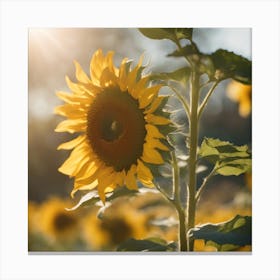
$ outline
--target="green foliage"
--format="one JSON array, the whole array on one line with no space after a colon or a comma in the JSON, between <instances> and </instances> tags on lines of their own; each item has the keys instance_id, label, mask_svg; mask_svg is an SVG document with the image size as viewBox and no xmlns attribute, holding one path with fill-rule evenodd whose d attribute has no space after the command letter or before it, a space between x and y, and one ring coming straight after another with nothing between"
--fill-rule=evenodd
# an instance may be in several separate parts
<instances>
[{"instance_id":1,"label":"green foliage","mask_svg":"<svg viewBox=\"0 0 280 280\"><path fill-rule=\"evenodd\" d=\"M219 174L225 176L229 176L233 175L237 176L246 172L251 169L251 156L247 145L241 146L236 146L229 142L218 140L220 139L205 138L202 143L199 152L199 157L204 158L213 164L214 164L214 169L216 174Z\"/></svg>"},{"instance_id":2,"label":"green foliage","mask_svg":"<svg viewBox=\"0 0 280 280\"><path fill-rule=\"evenodd\" d=\"M245 84L251 84L252 76L251 61L241 56L229 51L223 49L219 49L211 54L203 54L192 40L193 28L140 28L139 30L142 34L151 39L155 39L159 40L164 39L168 39L174 42L178 45L180 39L187 39L191 43L184 46L181 46L173 52L167 55L173 57L185 57L197 66L197 68L201 74L205 73L209 76L210 80L222 80L231 78Z\"/></svg>"},{"instance_id":3,"label":"green foliage","mask_svg":"<svg viewBox=\"0 0 280 280\"><path fill-rule=\"evenodd\" d=\"M145 36L151 39L158 39L156 40L168 39L174 41L175 43L179 40L182 39L186 39L191 40L192 38L193 29L191 28L139 28L139 31Z\"/></svg>"},{"instance_id":4,"label":"green foliage","mask_svg":"<svg viewBox=\"0 0 280 280\"><path fill-rule=\"evenodd\" d=\"M176 50L173 52L167 55L167 56L172 57L177 57L188 56L196 54L198 54L200 53L197 47L195 46L197 45L192 44L191 45L187 45L183 47L180 49Z\"/></svg>"},{"instance_id":5,"label":"green foliage","mask_svg":"<svg viewBox=\"0 0 280 280\"><path fill-rule=\"evenodd\" d=\"M164 72L153 74L151 75L151 79L154 80L160 80L168 84L169 80L173 80L185 83L189 78L191 71L190 67L183 67L171 72Z\"/></svg>"},{"instance_id":6,"label":"green foliage","mask_svg":"<svg viewBox=\"0 0 280 280\"><path fill-rule=\"evenodd\" d=\"M201 226L195 228L191 230L190 234L192 238L197 239L203 239L209 245L215 246L219 250L225 251L232 250L236 248L236 246L240 246L251 245L252 241L252 216L244 216L236 215L234 218L226 222L217 224L205 224Z\"/></svg>"},{"instance_id":7,"label":"green foliage","mask_svg":"<svg viewBox=\"0 0 280 280\"><path fill-rule=\"evenodd\" d=\"M216 70L215 77L217 79L224 79L231 78L245 84L251 84L251 61L241 56L223 49L218 49L218 50L210 55Z\"/></svg>"},{"instance_id":8,"label":"green foliage","mask_svg":"<svg viewBox=\"0 0 280 280\"><path fill-rule=\"evenodd\" d=\"M151 238L147 239L139 240L132 238L129 239L123 242L118 246L117 251L146 251L144 252L153 251L175 251L176 249L176 245L174 242L168 243L164 240L159 238Z\"/></svg>"}]
</instances>

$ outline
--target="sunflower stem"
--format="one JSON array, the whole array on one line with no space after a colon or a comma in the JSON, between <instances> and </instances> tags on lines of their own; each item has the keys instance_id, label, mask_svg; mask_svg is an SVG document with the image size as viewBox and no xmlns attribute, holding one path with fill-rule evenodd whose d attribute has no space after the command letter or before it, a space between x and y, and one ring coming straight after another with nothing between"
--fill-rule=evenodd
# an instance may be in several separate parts
<instances>
[{"instance_id":1,"label":"sunflower stem","mask_svg":"<svg viewBox=\"0 0 280 280\"><path fill-rule=\"evenodd\" d=\"M176 156L175 151L172 151L171 154L172 159L173 175L173 180L174 198L173 203L177 211L179 220L179 250L182 251L187 251L187 245L186 226L186 219L185 212L181 205L180 186L179 179L180 175L179 173L179 169Z\"/></svg>"},{"instance_id":2,"label":"sunflower stem","mask_svg":"<svg viewBox=\"0 0 280 280\"><path fill-rule=\"evenodd\" d=\"M182 104L184 108L187 115L188 119L190 119L190 110L188 102L182 95L180 92L178 92L175 88L171 87L171 88L174 92L179 100Z\"/></svg>"},{"instance_id":3,"label":"sunflower stem","mask_svg":"<svg viewBox=\"0 0 280 280\"><path fill-rule=\"evenodd\" d=\"M191 101L190 120L189 151L188 174L188 186L187 209L187 232L189 232L195 225L196 197L195 199L196 191L196 168L197 156L198 134L199 129L198 114L199 90L199 75L195 68L193 69L191 77ZM194 240L190 239L187 234L187 239L188 251L193 251L194 244Z\"/></svg>"},{"instance_id":4,"label":"sunflower stem","mask_svg":"<svg viewBox=\"0 0 280 280\"><path fill-rule=\"evenodd\" d=\"M197 189L195 200L196 198L196 203L198 202L201 196L202 192L204 189L209 180L215 175L216 170L214 167L213 170L204 178L202 183L198 190Z\"/></svg>"},{"instance_id":5,"label":"sunflower stem","mask_svg":"<svg viewBox=\"0 0 280 280\"><path fill-rule=\"evenodd\" d=\"M204 99L199 107L198 112L198 119L200 119L202 113L209 99L217 85L218 85L219 81L216 81L212 86L208 92Z\"/></svg>"}]
</instances>

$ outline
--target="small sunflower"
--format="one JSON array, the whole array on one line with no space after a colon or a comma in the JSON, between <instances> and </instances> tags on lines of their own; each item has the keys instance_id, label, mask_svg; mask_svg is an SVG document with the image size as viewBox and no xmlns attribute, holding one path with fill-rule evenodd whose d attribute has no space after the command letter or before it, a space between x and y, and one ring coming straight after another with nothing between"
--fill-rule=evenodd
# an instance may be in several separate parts
<instances>
[{"instance_id":1,"label":"small sunflower","mask_svg":"<svg viewBox=\"0 0 280 280\"><path fill-rule=\"evenodd\" d=\"M227 94L230 99L235 102L239 103L239 115L243 117L248 117L251 112L252 102L252 86L250 85L246 85L233 80L228 86L227 89Z\"/></svg>"},{"instance_id":2,"label":"small sunflower","mask_svg":"<svg viewBox=\"0 0 280 280\"><path fill-rule=\"evenodd\" d=\"M98 250L107 250L111 249L122 242L130 238L134 238L139 239L144 238L147 233L147 218L145 214L139 212L127 201L129 203L122 203L125 202L122 200L116 202L116 204L108 208L101 219L97 217L96 213L93 212L87 215L82 221L83 235L86 242L91 249Z\"/></svg>"},{"instance_id":3,"label":"small sunflower","mask_svg":"<svg viewBox=\"0 0 280 280\"><path fill-rule=\"evenodd\" d=\"M104 202L106 192L114 190L118 186L126 185L130 189L137 189L137 180L149 187L153 186L153 176L150 166L164 163L162 152L168 151L168 147L162 141L166 140L162 128L170 126L170 120L161 112L164 96L157 96L162 85L149 86L150 76L142 76L143 67L141 58L136 66L131 70L131 62L127 58L123 59L119 68L115 67L113 63L113 51L108 52L105 56L99 48L93 55L90 65L90 77L84 72L79 64L75 60L77 84L71 81L66 76L66 81L72 93L57 92L58 97L67 103L56 108L54 112L68 118L57 125L56 132L80 133L77 137L69 142L61 144L58 149L73 150L68 158L58 170L63 173L75 178L74 187L71 193L72 197L77 190L90 190L97 187L100 198Z\"/></svg>"},{"instance_id":4,"label":"small sunflower","mask_svg":"<svg viewBox=\"0 0 280 280\"><path fill-rule=\"evenodd\" d=\"M78 231L78 219L75 212L65 210L66 205L67 207L67 202L61 199L57 198L52 198L45 201L41 206L39 210L38 217L40 219L39 226L42 233L51 241L69 241L73 240L77 237Z\"/></svg>"}]
</instances>

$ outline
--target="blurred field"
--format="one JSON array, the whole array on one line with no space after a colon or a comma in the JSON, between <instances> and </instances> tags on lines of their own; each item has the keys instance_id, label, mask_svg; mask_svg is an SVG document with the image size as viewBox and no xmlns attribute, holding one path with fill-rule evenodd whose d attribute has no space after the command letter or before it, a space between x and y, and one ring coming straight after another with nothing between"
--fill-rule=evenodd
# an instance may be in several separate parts
<instances>
[{"instance_id":1,"label":"blurred field","mask_svg":"<svg viewBox=\"0 0 280 280\"><path fill-rule=\"evenodd\" d=\"M29 211L29 251L114 251L120 243L130 238L141 239L155 237L163 239L169 242L178 241L177 215L174 209L160 194L154 193L146 193L133 197L126 197L118 198L107 208L103 211L100 211L100 206L92 206L80 208L74 211L66 211L65 208L73 206L73 201L56 197L53 197L40 203L29 202L28 213ZM196 218L196 224L213 223L223 222L232 219L236 214L245 215L251 215L251 194L250 190L251 186L247 186L245 180L244 183L234 194L231 199L227 198L227 202L223 202L222 192L215 190L215 198L221 194L221 199L214 199L214 195L206 199L204 195L200 201ZM207 246L206 247L203 240L196 240L195 245L195 251L216 251L215 247ZM251 247L247 246L240 248L234 250L251 251Z\"/></svg>"}]
</instances>

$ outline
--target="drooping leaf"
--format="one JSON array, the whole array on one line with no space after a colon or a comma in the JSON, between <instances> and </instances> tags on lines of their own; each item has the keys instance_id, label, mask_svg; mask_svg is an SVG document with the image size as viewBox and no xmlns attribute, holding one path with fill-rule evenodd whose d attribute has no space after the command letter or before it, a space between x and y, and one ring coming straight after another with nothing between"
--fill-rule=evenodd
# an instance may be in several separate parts
<instances>
[{"instance_id":1,"label":"drooping leaf","mask_svg":"<svg viewBox=\"0 0 280 280\"><path fill-rule=\"evenodd\" d=\"M246 172L251 169L251 155L248 149L247 145L240 146L236 146L229 142L218 140L220 139L205 138L202 143L199 152L199 157L204 158L213 164L214 164L215 173L225 176L229 176L233 175L237 176Z\"/></svg>"},{"instance_id":2,"label":"drooping leaf","mask_svg":"<svg viewBox=\"0 0 280 280\"><path fill-rule=\"evenodd\" d=\"M209 245L215 246L218 250L230 250L235 249L235 246L240 246L251 245L252 241L252 220L251 216L244 216L236 215L234 218L226 222L221 223L217 224L206 224L196 227L190 231L190 236L195 239L203 239Z\"/></svg>"},{"instance_id":3,"label":"drooping leaf","mask_svg":"<svg viewBox=\"0 0 280 280\"><path fill-rule=\"evenodd\" d=\"M68 211L72 211L82 206L89 206L96 205L100 200L100 198L97 190L93 190L89 192L88 192L81 197L79 201L74 207L67 209ZM135 195L139 192L136 190L130 190L125 187L121 187L114 190L115 191L106 194L106 202L112 201L118 197L123 196L130 196Z\"/></svg>"},{"instance_id":4,"label":"drooping leaf","mask_svg":"<svg viewBox=\"0 0 280 280\"><path fill-rule=\"evenodd\" d=\"M176 249L176 245L174 242L168 243L164 240L159 238L151 238L147 239L139 240L132 238L129 239L123 242L118 246L117 251L147 251L145 252L152 251L175 251Z\"/></svg>"},{"instance_id":5,"label":"drooping leaf","mask_svg":"<svg viewBox=\"0 0 280 280\"><path fill-rule=\"evenodd\" d=\"M192 39L192 35L193 29L191 28L139 28L139 31L145 36L151 39L158 39L156 40L168 39L173 41L176 42L181 39L186 39L190 40Z\"/></svg>"},{"instance_id":6,"label":"drooping leaf","mask_svg":"<svg viewBox=\"0 0 280 280\"><path fill-rule=\"evenodd\" d=\"M82 196L78 203L74 206L71 208L67 208L68 211L72 211L77 209L78 208L82 206L93 205L100 200L97 190L92 190L94 191L91 191Z\"/></svg>"},{"instance_id":7,"label":"drooping leaf","mask_svg":"<svg viewBox=\"0 0 280 280\"><path fill-rule=\"evenodd\" d=\"M218 49L218 50L211 54L210 56L212 60L216 70L216 73L217 77L215 78L221 79L232 78L242 83L247 84L251 84L251 71L252 73L251 61L241 56L223 49Z\"/></svg>"}]
</instances>

